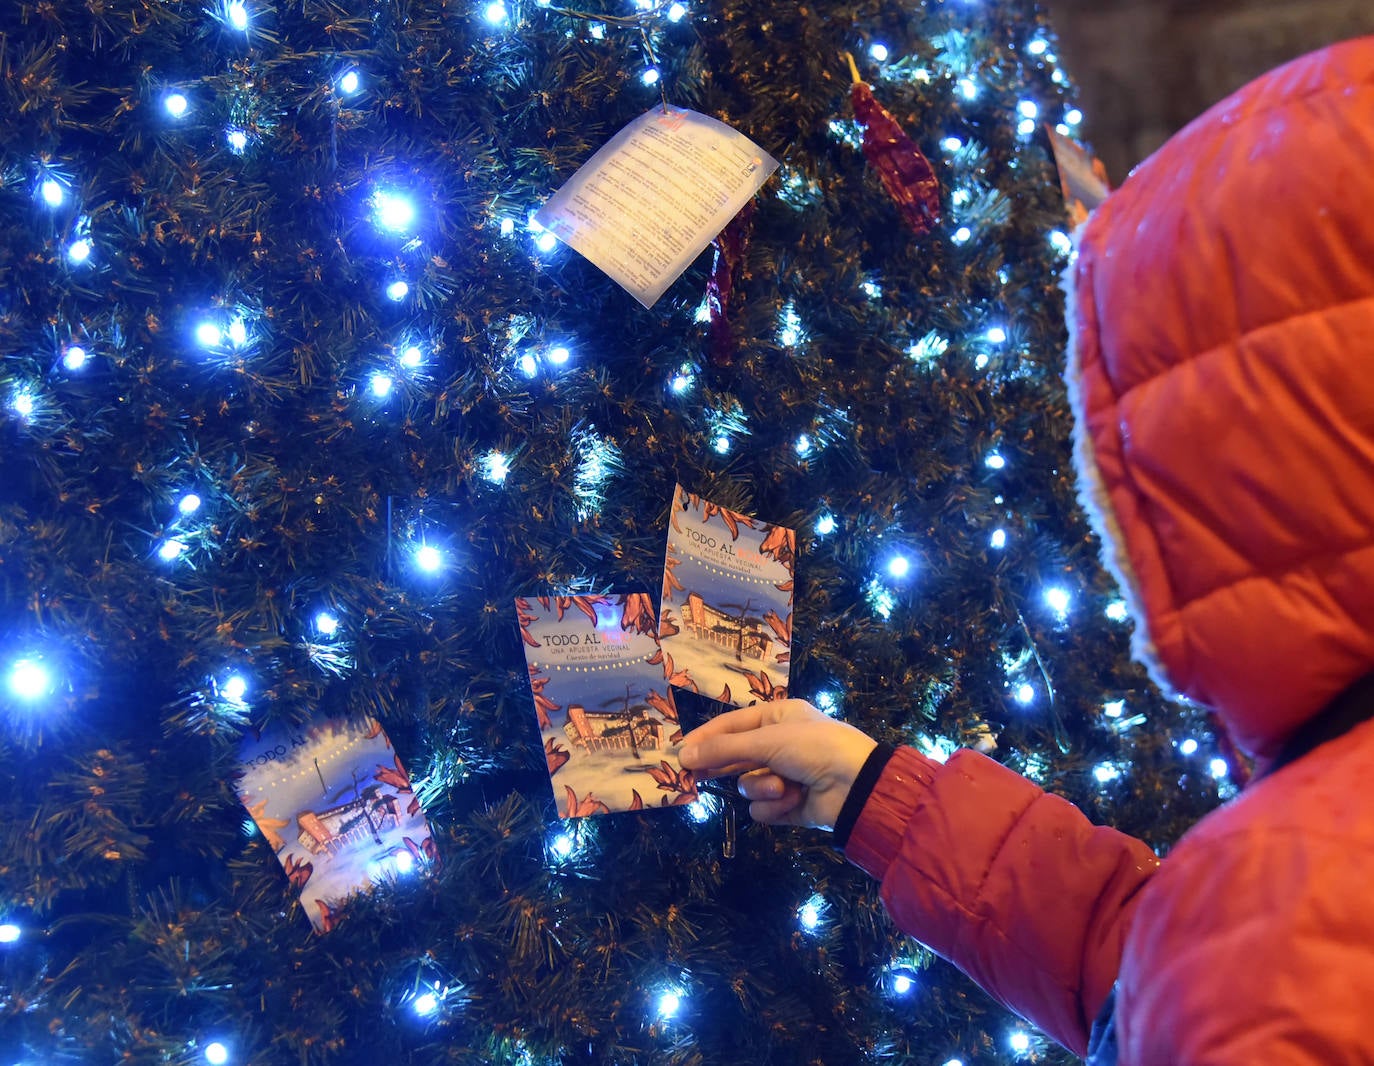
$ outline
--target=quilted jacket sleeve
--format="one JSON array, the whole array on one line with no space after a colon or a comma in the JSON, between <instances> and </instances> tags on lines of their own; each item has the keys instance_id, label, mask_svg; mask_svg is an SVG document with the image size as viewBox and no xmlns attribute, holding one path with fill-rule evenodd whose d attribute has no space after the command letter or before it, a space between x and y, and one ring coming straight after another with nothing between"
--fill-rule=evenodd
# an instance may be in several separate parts
<instances>
[{"instance_id":1,"label":"quilted jacket sleeve","mask_svg":"<svg viewBox=\"0 0 1374 1066\"><path fill-rule=\"evenodd\" d=\"M990 994L1077 1054L1085 1053L1092 1022L1117 977L1124 941L1139 892L1159 867L1158 859L1147 845L1114 830L1093 826L1078 809L975 751L959 751L943 766L906 747L893 756L873 789L845 846L848 859L881 881L881 898L900 928L964 971Z\"/></svg>"}]
</instances>

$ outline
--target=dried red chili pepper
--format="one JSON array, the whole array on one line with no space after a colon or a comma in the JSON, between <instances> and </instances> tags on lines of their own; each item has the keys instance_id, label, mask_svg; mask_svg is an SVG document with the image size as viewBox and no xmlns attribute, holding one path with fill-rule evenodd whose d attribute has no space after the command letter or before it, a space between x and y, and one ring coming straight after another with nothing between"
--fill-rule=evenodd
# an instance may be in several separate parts
<instances>
[{"instance_id":1,"label":"dried red chili pepper","mask_svg":"<svg viewBox=\"0 0 1374 1066\"><path fill-rule=\"evenodd\" d=\"M940 220L940 186L932 165L899 124L876 100L869 86L863 82L852 57L846 53L853 80L851 99L856 119L864 127L863 151L866 158L878 173L883 185L905 221L918 236L925 236Z\"/></svg>"}]
</instances>

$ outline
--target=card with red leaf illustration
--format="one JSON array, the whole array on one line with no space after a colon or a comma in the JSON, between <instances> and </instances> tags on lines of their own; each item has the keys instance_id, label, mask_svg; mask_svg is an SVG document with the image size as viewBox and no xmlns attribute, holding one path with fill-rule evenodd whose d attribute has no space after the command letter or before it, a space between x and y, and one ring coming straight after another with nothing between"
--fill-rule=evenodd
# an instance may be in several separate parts
<instances>
[{"instance_id":1,"label":"card with red leaf illustration","mask_svg":"<svg viewBox=\"0 0 1374 1066\"><path fill-rule=\"evenodd\" d=\"M698 798L692 773L681 768L677 754L682 734L670 688L664 677L652 602L647 592L597 596L533 596L516 598L515 605L529 673L534 708L543 741L549 775L560 818L570 818L688 804Z\"/></svg>"},{"instance_id":2,"label":"card with red leaf illustration","mask_svg":"<svg viewBox=\"0 0 1374 1066\"><path fill-rule=\"evenodd\" d=\"M316 932L329 932L345 899L383 880L406 874L436 857L431 833L406 771L380 724L374 719L335 718L296 728L276 727L250 737L241 746L236 788L239 798L278 857Z\"/></svg>"},{"instance_id":3,"label":"card with red leaf illustration","mask_svg":"<svg viewBox=\"0 0 1374 1066\"><path fill-rule=\"evenodd\" d=\"M1086 221L1090 213L1104 201L1111 191L1104 165L1075 140L1047 124L1046 128L1060 177L1061 185L1071 226L1076 227Z\"/></svg>"},{"instance_id":4,"label":"card with red leaf illustration","mask_svg":"<svg viewBox=\"0 0 1374 1066\"><path fill-rule=\"evenodd\" d=\"M724 508L677 488L674 493L666 551L659 635L668 682L733 707L786 697L790 662L796 543L796 531Z\"/></svg>"}]
</instances>

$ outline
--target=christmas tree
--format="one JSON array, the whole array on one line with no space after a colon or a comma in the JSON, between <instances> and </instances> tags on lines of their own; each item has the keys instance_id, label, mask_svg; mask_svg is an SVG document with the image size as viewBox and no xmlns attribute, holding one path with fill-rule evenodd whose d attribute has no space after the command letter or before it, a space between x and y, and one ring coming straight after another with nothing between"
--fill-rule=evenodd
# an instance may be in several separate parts
<instances>
[{"instance_id":1,"label":"christmas tree","mask_svg":"<svg viewBox=\"0 0 1374 1066\"><path fill-rule=\"evenodd\" d=\"M673 486L798 531L788 690L882 739L938 753L973 744L1161 850L1230 787L1227 761L1195 710L1165 702L1128 658L1129 625L1074 496L1061 365L1065 340L1058 277L1073 250L1043 124L1073 135L1080 119L1045 20L1027 0L658 3L596 0L583 11L512 0L11 0L0 14L0 671L0 1042L7 1063L778 1063L1067 1061L1065 1055L887 922L873 885L814 832L755 827L726 794L667 809L558 819L514 606L516 596L658 592ZM735 128L782 164L731 228L647 309L532 216L615 133L652 108L690 108ZM313 930L293 884L235 788L245 738L328 718L378 723L395 749L394 789L423 808L433 840ZM846 56L928 167L916 189L856 120Z\"/></svg>"}]
</instances>

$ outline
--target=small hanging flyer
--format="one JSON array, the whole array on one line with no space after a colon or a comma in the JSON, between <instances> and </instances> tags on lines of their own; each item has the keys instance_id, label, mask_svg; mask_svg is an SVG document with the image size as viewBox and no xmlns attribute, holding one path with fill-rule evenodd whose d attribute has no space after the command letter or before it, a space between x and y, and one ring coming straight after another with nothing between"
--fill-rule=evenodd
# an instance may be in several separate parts
<instances>
[{"instance_id":1,"label":"small hanging flyer","mask_svg":"<svg viewBox=\"0 0 1374 1066\"><path fill-rule=\"evenodd\" d=\"M275 727L248 738L241 746L237 793L298 892L308 918L317 933L332 930L339 907L350 896L382 880L402 875L435 858L433 838L406 771L380 724L373 718L353 719L333 718L294 728Z\"/></svg>"},{"instance_id":2,"label":"small hanging flyer","mask_svg":"<svg viewBox=\"0 0 1374 1066\"><path fill-rule=\"evenodd\" d=\"M651 598L646 592L597 596L537 596L516 598L515 605L549 777L561 819L688 804L698 799L693 773L682 769L677 756L682 736L677 713L663 670Z\"/></svg>"},{"instance_id":3,"label":"small hanging flyer","mask_svg":"<svg viewBox=\"0 0 1374 1066\"><path fill-rule=\"evenodd\" d=\"M666 551L659 637L671 682L721 703L738 706L787 697L791 642L796 541L794 529L767 523L688 494L679 484L674 493Z\"/></svg>"},{"instance_id":4,"label":"small hanging flyer","mask_svg":"<svg viewBox=\"0 0 1374 1066\"><path fill-rule=\"evenodd\" d=\"M740 132L708 116L688 110L658 106L631 122L590 158L535 214L535 221L583 255L648 308L652 306L765 183L779 163Z\"/></svg>"}]
</instances>

